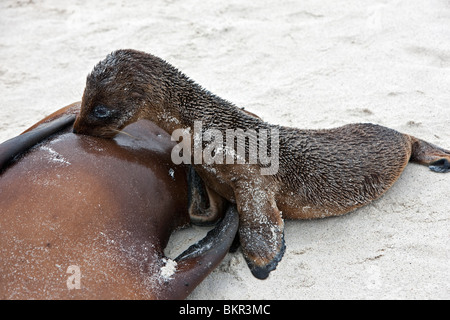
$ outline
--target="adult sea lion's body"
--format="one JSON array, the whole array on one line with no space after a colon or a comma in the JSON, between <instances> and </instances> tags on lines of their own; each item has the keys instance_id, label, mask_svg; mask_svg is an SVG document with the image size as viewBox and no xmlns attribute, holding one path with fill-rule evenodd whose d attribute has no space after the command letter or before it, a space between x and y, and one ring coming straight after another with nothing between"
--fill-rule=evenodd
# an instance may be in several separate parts
<instances>
[{"instance_id":1,"label":"adult sea lion's body","mask_svg":"<svg viewBox=\"0 0 450 320\"><path fill-rule=\"evenodd\" d=\"M175 166L170 160L170 151L174 144L166 133L149 121L141 121L126 128L128 134L122 134L113 140L72 134L72 124L81 104L76 103L59 111L40 122L23 134L0 145L0 299L183 299L220 263L227 252L237 230L238 219L231 208L219 227L198 244L172 261L163 254L172 231L188 223L186 169L182 166Z\"/></svg>"},{"instance_id":2,"label":"adult sea lion's body","mask_svg":"<svg viewBox=\"0 0 450 320\"><path fill-rule=\"evenodd\" d=\"M82 110L75 124L75 132L111 138L125 125L143 118L152 120L169 133L181 128L195 128L195 121L201 121L203 131L211 128L224 133L228 130L251 129L257 132L276 130L279 134L278 139L269 140L268 145L278 142L279 148L278 171L271 175L262 175L261 170L264 166L260 164L195 164L195 168L210 189L230 201L236 203L240 216L239 235L244 254L254 275L264 279L281 258L284 249L283 230L283 219L306 219L344 214L366 204L382 195L397 179L409 160L428 165L433 171L446 172L450 166L450 152L423 141L388 128L370 124L354 124L328 130L306 130L272 125L248 114L226 101L205 90L166 62L152 55L132 50L119 50L109 55L95 67L88 77L82 103ZM194 140L194 133L191 129L191 140Z\"/></svg>"}]
</instances>

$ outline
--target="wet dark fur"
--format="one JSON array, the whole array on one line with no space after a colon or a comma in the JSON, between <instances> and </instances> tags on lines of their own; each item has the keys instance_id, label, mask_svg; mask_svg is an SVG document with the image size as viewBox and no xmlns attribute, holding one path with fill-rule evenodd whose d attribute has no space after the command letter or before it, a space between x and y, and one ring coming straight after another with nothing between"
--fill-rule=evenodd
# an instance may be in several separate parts
<instances>
[{"instance_id":1,"label":"wet dark fur","mask_svg":"<svg viewBox=\"0 0 450 320\"><path fill-rule=\"evenodd\" d=\"M127 124L142 118L150 119L169 133L178 128L193 127L194 121L201 120L204 129L213 128L221 130L238 128L259 130L277 128L279 132L279 172L270 176L259 176L259 165L214 165L214 175L207 166L198 165L194 167L209 187L228 200L237 203L240 214L240 232L244 253L250 265L274 269L273 261L279 260L283 245L283 221L281 217L298 219L323 217L343 214L368 203L382 195L397 179L409 160L429 165L433 171L444 172L449 171L450 152L394 130L373 124L352 124L330 130L306 130L272 125L246 113L229 102L204 89L165 61L150 54L132 50L119 50L109 55L95 67L88 77L82 103L82 110L75 124L75 130L80 133L111 137ZM105 105L112 111L108 119L99 119L93 116L96 105Z\"/></svg>"}]
</instances>

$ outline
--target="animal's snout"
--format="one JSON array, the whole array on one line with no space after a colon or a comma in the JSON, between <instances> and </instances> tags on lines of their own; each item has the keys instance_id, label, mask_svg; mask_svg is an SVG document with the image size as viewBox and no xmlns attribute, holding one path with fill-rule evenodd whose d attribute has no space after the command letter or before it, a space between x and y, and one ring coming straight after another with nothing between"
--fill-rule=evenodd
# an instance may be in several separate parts
<instances>
[{"instance_id":1,"label":"animal's snout","mask_svg":"<svg viewBox=\"0 0 450 320\"><path fill-rule=\"evenodd\" d=\"M73 127L73 131L71 131L75 134L85 134L86 129L84 125L82 123L79 116L78 116L75 121Z\"/></svg>"}]
</instances>

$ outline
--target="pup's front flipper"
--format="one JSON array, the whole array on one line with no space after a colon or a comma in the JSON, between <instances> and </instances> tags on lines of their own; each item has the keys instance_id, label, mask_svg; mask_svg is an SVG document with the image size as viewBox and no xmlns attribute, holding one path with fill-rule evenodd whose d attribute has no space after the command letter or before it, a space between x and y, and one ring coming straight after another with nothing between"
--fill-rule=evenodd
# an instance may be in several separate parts
<instances>
[{"instance_id":1,"label":"pup's front flipper","mask_svg":"<svg viewBox=\"0 0 450 320\"><path fill-rule=\"evenodd\" d=\"M284 235L284 222L274 200L274 195L267 191L254 185L252 187L250 182L246 182L243 186L235 190L236 200L240 218L239 233L240 241L245 258L252 273L257 279L266 279L270 272L274 270L281 259L285 250Z\"/></svg>"}]
</instances>

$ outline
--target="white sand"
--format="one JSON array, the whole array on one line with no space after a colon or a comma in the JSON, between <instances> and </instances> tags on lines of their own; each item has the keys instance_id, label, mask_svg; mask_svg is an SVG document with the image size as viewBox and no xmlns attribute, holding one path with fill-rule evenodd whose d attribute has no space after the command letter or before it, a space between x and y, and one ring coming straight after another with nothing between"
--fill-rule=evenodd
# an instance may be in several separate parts
<instances>
[{"instance_id":1,"label":"white sand","mask_svg":"<svg viewBox=\"0 0 450 320\"><path fill-rule=\"evenodd\" d=\"M47 0L20 1L2 0L0 4L0 142L13 137L51 112L81 98L87 72L108 53L119 48L135 48L163 57L208 89L274 123L305 128L327 128L354 122L375 122L413 135L450 149L450 3L445 0L384 0L224 1L177 0L157 1L73 1ZM375 203L343 217L312 221L290 221L286 223L287 251L277 270L265 282L254 279L248 270L240 252L228 255L220 267L209 276L189 298L196 299L362 299L370 298L450 299L450 197L450 175L432 173L425 167L410 165L392 189ZM169 251L175 252L196 230L180 232Z\"/></svg>"}]
</instances>

